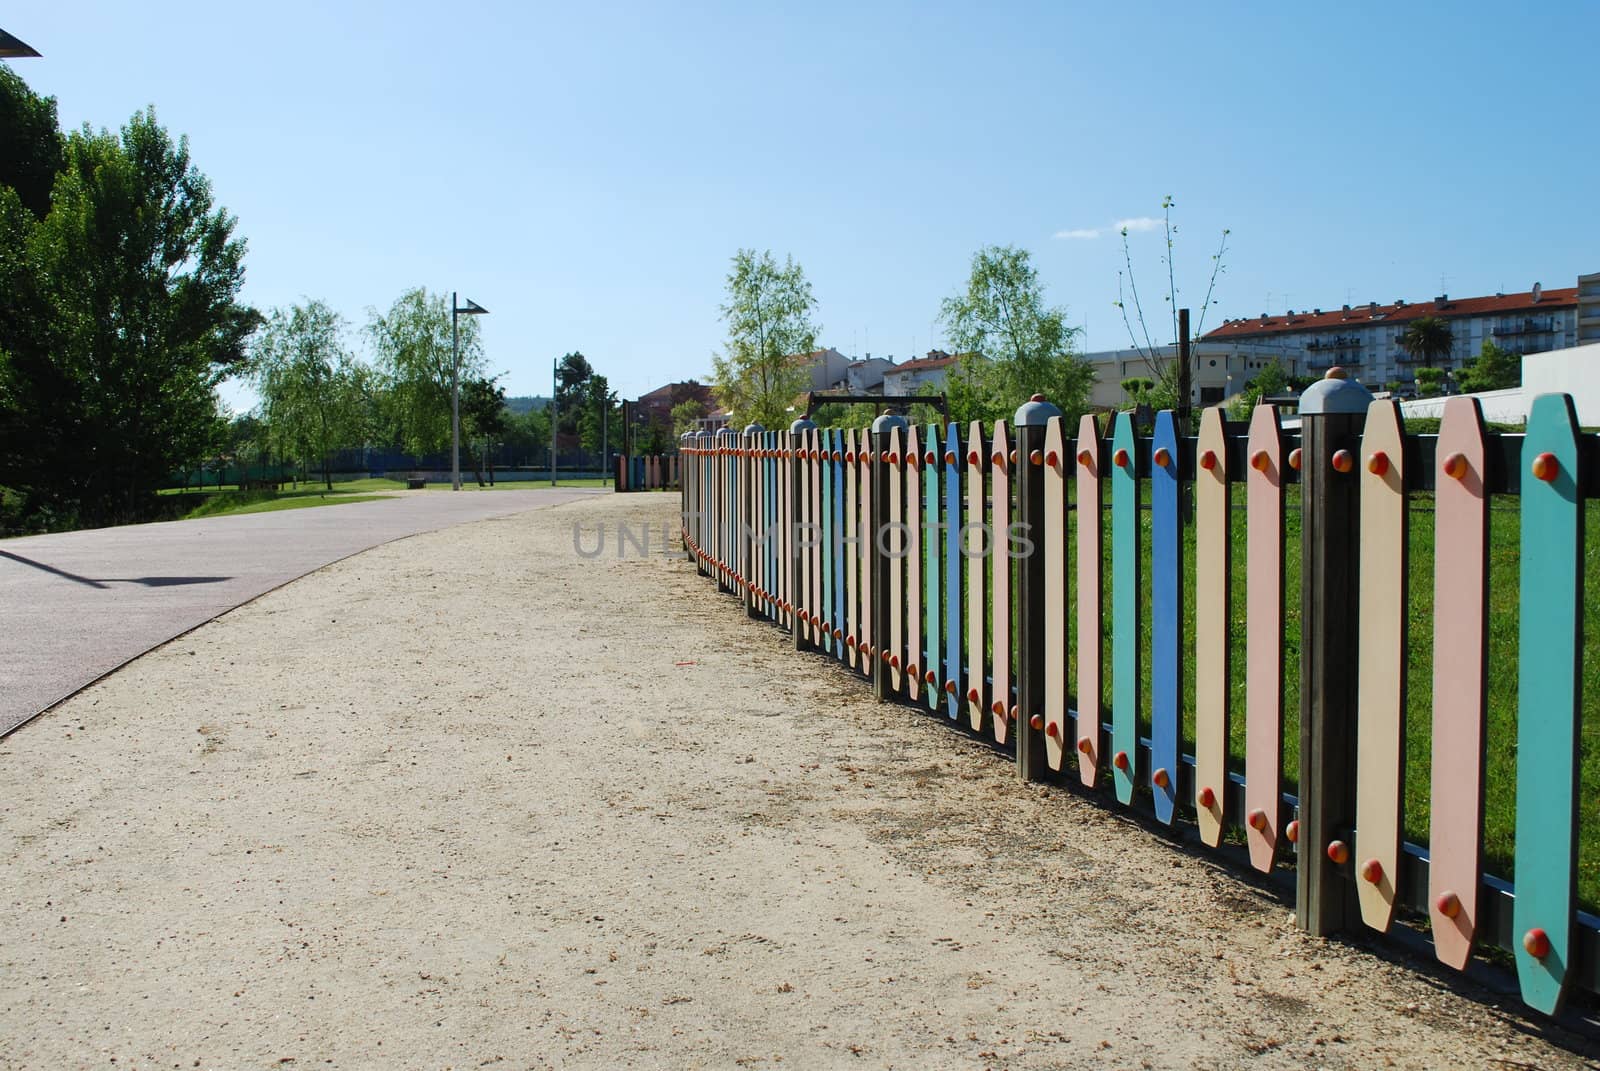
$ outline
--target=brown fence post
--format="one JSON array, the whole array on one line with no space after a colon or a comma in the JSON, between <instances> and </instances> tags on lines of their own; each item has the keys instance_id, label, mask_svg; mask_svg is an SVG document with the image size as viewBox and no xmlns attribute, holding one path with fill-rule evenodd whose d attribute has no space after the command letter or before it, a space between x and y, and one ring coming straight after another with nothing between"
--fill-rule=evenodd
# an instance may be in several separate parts
<instances>
[{"instance_id":1,"label":"brown fence post","mask_svg":"<svg viewBox=\"0 0 1600 1071\"><path fill-rule=\"evenodd\" d=\"M1302 595L1299 809L1296 916L1299 927L1317 936L1332 934L1360 918L1354 886L1341 872L1349 852L1328 852L1335 841L1347 844L1355 819L1357 673L1358 669L1359 483L1354 470L1371 393L1335 368L1301 395Z\"/></svg>"},{"instance_id":2,"label":"brown fence post","mask_svg":"<svg viewBox=\"0 0 1600 1071\"><path fill-rule=\"evenodd\" d=\"M903 432L907 426L905 419L895 414L885 414L876 418L871 427L871 452L874 460L870 466L873 510L872 530L866 535L870 542L869 560L872 589L872 632L877 653L871 660L871 675L874 698L881 702L893 698L889 669L883 654L889 647L891 613L904 613L904 606L891 608L889 569L903 567L903 560L885 554L885 544L890 516L887 457L891 432L897 429ZM902 539L897 545L904 548Z\"/></svg>"},{"instance_id":3,"label":"brown fence post","mask_svg":"<svg viewBox=\"0 0 1600 1071\"><path fill-rule=\"evenodd\" d=\"M1047 421L1062 414L1058 408L1036 393L1013 414L1018 458L1014 470L1017 489L1018 520L1028 541L1028 551L1018 564L1015 615L1019 626L1016 649L1016 680L1019 716L1014 727L1017 774L1022 781L1039 781L1046 772L1046 745L1043 731L1045 646L1044 642L1045 594L1043 539L1064 536L1064 532L1050 533L1044 507L1043 450ZM1007 553L1010 545L1004 533L996 533L992 552Z\"/></svg>"},{"instance_id":4,"label":"brown fence post","mask_svg":"<svg viewBox=\"0 0 1600 1071\"><path fill-rule=\"evenodd\" d=\"M790 597L795 610L791 617L791 638L796 651L805 650L807 628L798 617L802 608L809 609L805 594L809 589L806 579L806 564L810 558L801 549L803 532L806 540L816 537L812 529L802 529L802 525L816 520L809 515L810 494L805 491L804 477L807 470L804 455L807 434L816 430L817 425L808 419L802 418L791 422L790 430L791 457L790 461L793 485L792 506L787 543L787 551L794 584Z\"/></svg>"},{"instance_id":5,"label":"brown fence post","mask_svg":"<svg viewBox=\"0 0 1600 1071\"><path fill-rule=\"evenodd\" d=\"M744 428L741 446L741 475L739 487L742 501L739 513L742 527L739 536L743 568L742 575L745 583L741 585L746 616L754 618L761 616L760 606L755 591L754 582L758 574L755 563L762 546L756 541L763 528L755 474L760 464L757 455L761 436L766 430L760 423L751 423Z\"/></svg>"}]
</instances>

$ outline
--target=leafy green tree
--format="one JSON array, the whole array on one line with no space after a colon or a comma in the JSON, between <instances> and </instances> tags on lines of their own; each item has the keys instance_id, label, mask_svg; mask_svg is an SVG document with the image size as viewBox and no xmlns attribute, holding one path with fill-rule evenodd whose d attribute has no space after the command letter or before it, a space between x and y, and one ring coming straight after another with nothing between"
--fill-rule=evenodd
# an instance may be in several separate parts
<instances>
[{"instance_id":1,"label":"leafy green tree","mask_svg":"<svg viewBox=\"0 0 1600 1071\"><path fill-rule=\"evenodd\" d=\"M564 436L581 436L581 415L584 407L588 402L588 385L595 372L591 362L578 350L566 354L558 361L556 391L557 415L560 433Z\"/></svg>"},{"instance_id":2,"label":"leafy green tree","mask_svg":"<svg viewBox=\"0 0 1600 1071\"><path fill-rule=\"evenodd\" d=\"M726 280L727 301L719 309L729 328L724 355L713 357L713 376L718 399L732 412L739 427L754 422L773 429L788 427L788 408L807 383L807 371L791 359L814 350L819 327L812 318L817 303L802 268L788 256L780 268L770 251L738 250Z\"/></svg>"},{"instance_id":3,"label":"leafy green tree","mask_svg":"<svg viewBox=\"0 0 1600 1071\"><path fill-rule=\"evenodd\" d=\"M1287 371L1277 358L1273 358L1251 379L1246 382L1242 390L1230 399L1228 405L1230 417L1235 420L1247 420L1254 409L1264 398L1280 396L1286 393L1291 385Z\"/></svg>"},{"instance_id":4,"label":"leafy green tree","mask_svg":"<svg viewBox=\"0 0 1600 1071\"><path fill-rule=\"evenodd\" d=\"M697 421L706 416L706 406L700 399L691 397L684 400L673 406L670 411L670 418L672 422L674 435L678 436L697 430Z\"/></svg>"},{"instance_id":5,"label":"leafy green tree","mask_svg":"<svg viewBox=\"0 0 1600 1071\"><path fill-rule=\"evenodd\" d=\"M618 394L610 389L607 377L593 373L585 383L582 393L575 400L580 448L598 453L608 436L618 435L622 426Z\"/></svg>"},{"instance_id":6,"label":"leafy green tree","mask_svg":"<svg viewBox=\"0 0 1600 1071\"><path fill-rule=\"evenodd\" d=\"M487 470L489 486L494 484L493 456L492 451L495 444L503 440L510 425L509 412L506 408L504 389L498 385L497 378L476 377L461 383L461 413L463 442L477 445L477 452L468 451L479 463L474 465L474 474L480 486L484 485L484 470Z\"/></svg>"},{"instance_id":7,"label":"leafy green tree","mask_svg":"<svg viewBox=\"0 0 1600 1071\"><path fill-rule=\"evenodd\" d=\"M876 406L866 403L852 403L832 402L817 406L810 419L820 427L837 428L869 428L877 414Z\"/></svg>"},{"instance_id":8,"label":"leafy green tree","mask_svg":"<svg viewBox=\"0 0 1600 1071\"><path fill-rule=\"evenodd\" d=\"M0 63L0 185L13 188L24 206L38 220L48 213L53 185L65 162L65 144L59 129L55 98L36 95L6 64Z\"/></svg>"},{"instance_id":9,"label":"leafy green tree","mask_svg":"<svg viewBox=\"0 0 1600 1071\"><path fill-rule=\"evenodd\" d=\"M118 135L84 129L66 139L63 169L53 185L48 214L35 222L15 189L0 186L1 273L8 298L0 330L0 483L20 490L34 507L77 514L86 523L104 523L144 517L155 507L154 492L174 474L199 462L212 451L218 411L216 383L245 363L247 342L261 316L236 300L244 278L244 241L233 237L235 219L214 205L210 184L190 160L186 138L174 142L150 109L135 115Z\"/></svg>"},{"instance_id":10,"label":"leafy green tree","mask_svg":"<svg viewBox=\"0 0 1600 1071\"><path fill-rule=\"evenodd\" d=\"M1478 392L1511 388L1521 385L1521 358L1497 345L1492 339L1485 339L1477 357L1468 362L1455 377L1462 392Z\"/></svg>"},{"instance_id":11,"label":"leafy green tree","mask_svg":"<svg viewBox=\"0 0 1600 1071\"><path fill-rule=\"evenodd\" d=\"M1087 410L1094 379L1093 368L1075 352L1076 329L1067 325L1064 308L1047 306L1028 251L1015 247L986 246L974 254L966 290L942 301L939 317L956 349L964 354L946 381L952 419L961 422L1007 418L1034 393L1040 393L1060 408L1070 422Z\"/></svg>"},{"instance_id":12,"label":"leafy green tree","mask_svg":"<svg viewBox=\"0 0 1600 1071\"><path fill-rule=\"evenodd\" d=\"M357 361L344 344L345 326L341 316L321 301L311 300L303 304L273 311L252 350L251 377L261 397L262 416L303 458L319 460L325 486L331 491L331 457L337 449L365 444L365 400Z\"/></svg>"},{"instance_id":13,"label":"leafy green tree","mask_svg":"<svg viewBox=\"0 0 1600 1071\"><path fill-rule=\"evenodd\" d=\"M379 366L388 383L388 416L395 440L408 452L418 456L449 449L451 441L452 391L452 343L449 295L431 293L420 287L405 291L383 315L370 310L366 332ZM476 317L459 318L459 374L461 382L483 377L484 357Z\"/></svg>"},{"instance_id":14,"label":"leafy green tree","mask_svg":"<svg viewBox=\"0 0 1600 1071\"><path fill-rule=\"evenodd\" d=\"M1431 368L1437 360L1449 358L1454 342L1453 333L1447 321L1439 317L1425 316L1410 322L1400 335L1398 342L1403 350L1426 367Z\"/></svg>"},{"instance_id":15,"label":"leafy green tree","mask_svg":"<svg viewBox=\"0 0 1600 1071\"><path fill-rule=\"evenodd\" d=\"M1429 366L1425 366L1416 370L1415 377L1419 395L1426 397L1436 395L1440 393L1445 375L1444 370Z\"/></svg>"}]
</instances>

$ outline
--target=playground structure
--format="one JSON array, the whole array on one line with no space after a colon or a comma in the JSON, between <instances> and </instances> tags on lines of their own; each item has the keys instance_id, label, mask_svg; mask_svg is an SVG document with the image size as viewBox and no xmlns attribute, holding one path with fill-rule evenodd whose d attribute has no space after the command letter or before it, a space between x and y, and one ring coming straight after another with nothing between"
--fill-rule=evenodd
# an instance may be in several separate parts
<instances>
[{"instance_id":1,"label":"playground structure","mask_svg":"<svg viewBox=\"0 0 1600 1071\"><path fill-rule=\"evenodd\" d=\"M867 429L821 429L799 420L788 430L688 434L682 442L683 541L703 573L743 600L747 614L791 631L796 648L828 655L870 682L877 698L917 705L1012 755L1023 780L1076 780L1091 797L1146 811L1163 823L1193 822L1209 847L1241 836L1256 870L1294 866L1298 925L1318 935L1359 927L1388 933L1402 911L1427 921L1439 961L1464 970L1476 945L1513 951L1524 1001L1554 1015L1572 988L1600 987L1600 919L1578 908L1584 514L1600 440L1579 433L1569 397L1547 394L1534 403L1526 436L1488 435L1474 399L1451 399L1439 436L1404 436L1398 407L1332 375L1302 398L1300 435L1285 434L1271 405L1256 408L1246 428L1208 408L1193 439L1164 411L1146 438L1124 412L1107 429L1091 414L1073 429L1040 397L1020 407L1012 424L913 427L890 415ZM1434 611L1431 745L1426 782L1429 847L1404 841L1409 524L1434 525ZM1490 496L1520 495L1516 740L1487 737ZM1515 884L1484 869L1485 754L1516 746ZM1235 513L1244 523L1242 578L1233 574ZM1286 659L1298 650L1298 695L1285 695ZM1297 733L1297 765L1284 776L1285 733ZM1297 526L1298 577L1286 577L1286 551ZM1412 503L1419 492L1433 492L1432 519Z\"/></svg>"}]
</instances>

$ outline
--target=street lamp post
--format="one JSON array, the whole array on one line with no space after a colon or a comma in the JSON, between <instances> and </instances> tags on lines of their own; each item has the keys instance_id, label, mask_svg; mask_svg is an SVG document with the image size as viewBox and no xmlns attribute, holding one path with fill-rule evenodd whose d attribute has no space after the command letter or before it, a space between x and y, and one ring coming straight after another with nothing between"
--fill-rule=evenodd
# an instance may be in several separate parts
<instances>
[{"instance_id":1,"label":"street lamp post","mask_svg":"<svg viewBox=\"0 0 1600 1071\"><path fill-rule=\"evenodd\" d=\"M451 294L452 353L452 489L458 492L461 488L459 457L460 449L459 394L459 346L458 315L484 315L489 311L469 299L464 306L458 306L456 292Z\"/></svg>"}]
</instances>

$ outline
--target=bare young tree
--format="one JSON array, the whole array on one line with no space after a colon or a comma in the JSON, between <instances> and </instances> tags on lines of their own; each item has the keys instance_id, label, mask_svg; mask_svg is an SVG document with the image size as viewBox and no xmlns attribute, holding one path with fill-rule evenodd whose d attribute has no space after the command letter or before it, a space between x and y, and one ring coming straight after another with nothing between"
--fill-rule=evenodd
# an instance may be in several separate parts
<instances>
[{"instance_id":1,"label":"bare young tree","mask_svg":"<svg viewBox=\"0 0 1600 1071\"><path fill-rule=\"evenodd\" d=\"M1121 232L1125 269L1119 272L1117 307L1120 311L1132 346L1144 361L1156 383L1150 397L1157 408L1188 409L1187 383L1180 385L1180 378L1187 379L1175 353L1168 355L1161 352L1167 344L1153 341L1138 291L1128 238L1128 227L1122 227ZM1165 251L1162 260L1166 267L1168 287L1163 297L1171 323L1171 344L1175 350L1180 342L1179 312L1181 291L1176 282L1174 254L1179 227L1170 220L1175 201L1171 194L1162 200ZM1225 258L1230 230L1225 228L1221 233L1204 296L1190 330L1191 342L1202 337L1207 310L1215 304L1214 294L1218 278L1225 270Z\"/></svg>"}]
</instances>

